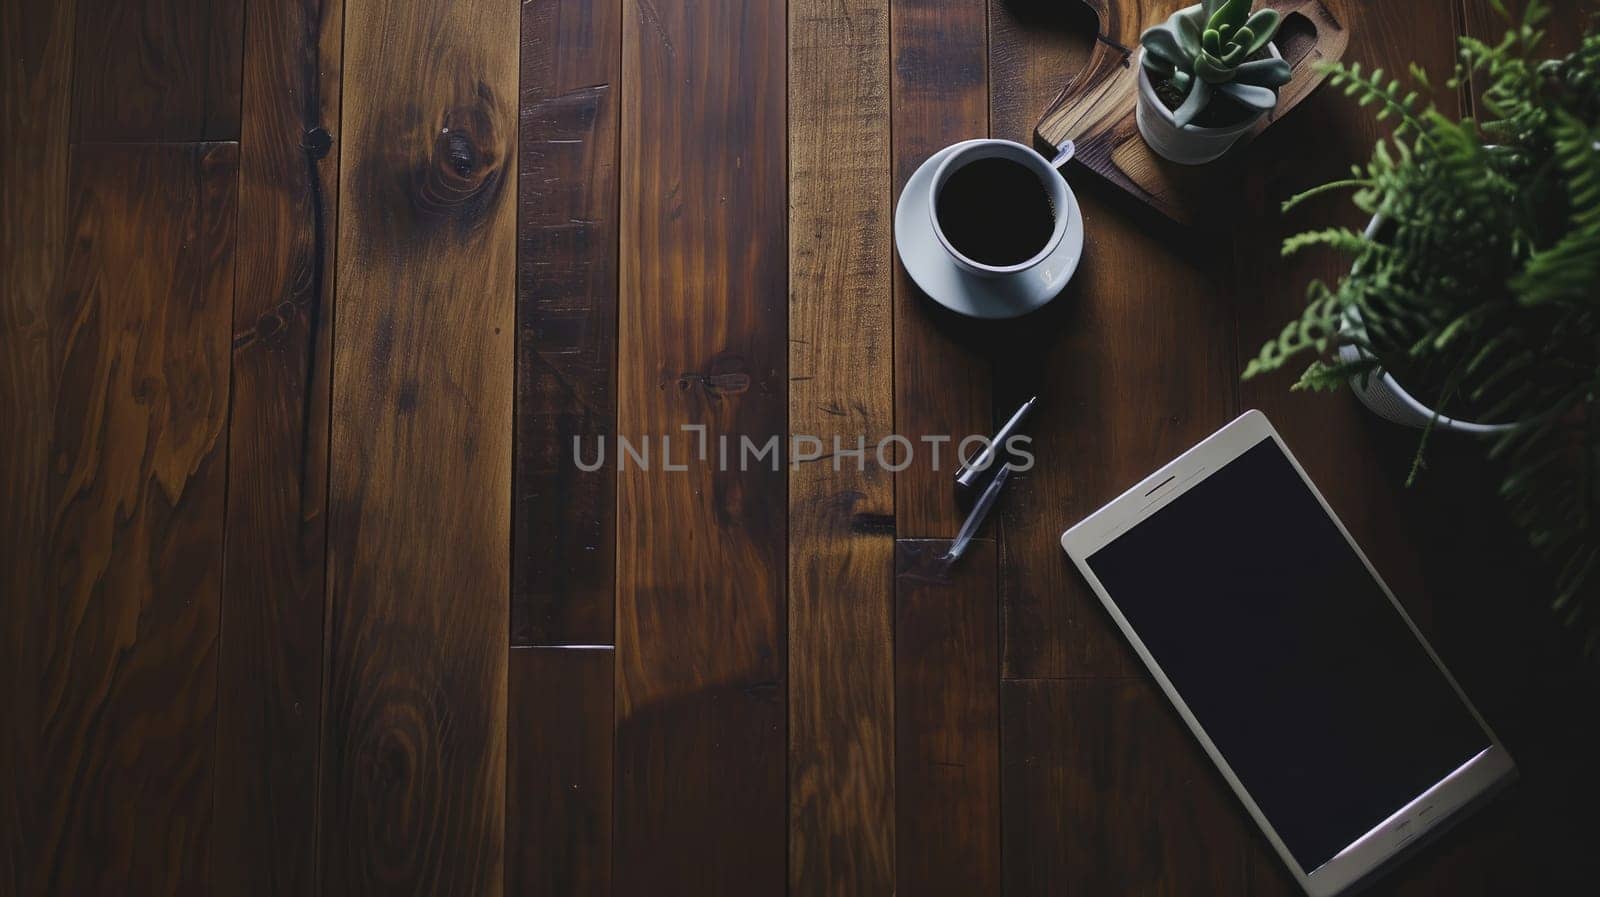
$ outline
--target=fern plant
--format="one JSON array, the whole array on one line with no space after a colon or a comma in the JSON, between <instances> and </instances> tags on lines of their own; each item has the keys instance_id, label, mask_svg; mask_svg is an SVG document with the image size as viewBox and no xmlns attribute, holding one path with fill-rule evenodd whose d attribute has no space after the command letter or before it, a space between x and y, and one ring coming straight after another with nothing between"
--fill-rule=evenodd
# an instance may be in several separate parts
<instances>
[{"instance_id":1,"label":"fern plant","mask_svg":"<svg viewBox=\"0 0 1600 897\"><path fill-rule=\"evenodd\" d=\"M1395 126L1350 177L1309 190L1285 202L1285 211L1325 191L1350 190L1355 205L1385 225L1376 233L1329 227L1286 239L1283 254L1328 247L1351 258L1350 271L1335 282L1312 281L1305 310L1250 362L1243 376L1251 378L1309 356L1296 389L1331 389L1386 368L1438 415L1514 425L1485 444L1506 471L1500 489L1516 524L1550 565L1556 587L1555 606L1568 622L1583 626L1591 650L1600 640L1600 343L1600 38L1591 27L1576 51L1560 59L1539 59L1545 6L1534 2L1498 44L1462 37L1458 65L1446 87L1456 91L1475 77L1481 84L1482 121L1451 119L1426 99L1433 89L1425 72L1412 65L1409 82L1356 64L1328 66L1329 82ZM1411 476L1422 467L1430 425L1419 445ZM1338 349L1349 344L1361 350L1355 361L1342 360Z\"/></svg>"}]
</instances>

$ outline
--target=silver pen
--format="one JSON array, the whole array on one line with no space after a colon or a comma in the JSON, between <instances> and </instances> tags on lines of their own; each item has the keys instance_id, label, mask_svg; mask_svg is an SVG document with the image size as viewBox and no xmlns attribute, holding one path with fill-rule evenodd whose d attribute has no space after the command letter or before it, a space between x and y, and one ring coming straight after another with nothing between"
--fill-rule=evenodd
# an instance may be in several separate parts
<instances>
[{"instance_id":1,"label":"silver pen","mask_svg":"<svg viewBox=\"0 0 1600 897\"><path fill-rule=\"evenodd\" d=\"M953 562L961 557L975 535L997 499L1011 472L1011 465L1004 465L996 474L977 500L945 556L945 560Z\"/></svg>"},{"instance_id":2,"label":"silver pen","mask_svg":"<svg viewBox=\"0 0 1600 897\"><path fill-rule=\"evenodd\" d=\"M971 488L983 472L991 466L1003 445L1027 417L1039 399L1035 396L1025 402L1011 417L977 457L968 462L963 463L957 474L956 480L958 487L965 489Z\"/></svg>"}]
</instances>

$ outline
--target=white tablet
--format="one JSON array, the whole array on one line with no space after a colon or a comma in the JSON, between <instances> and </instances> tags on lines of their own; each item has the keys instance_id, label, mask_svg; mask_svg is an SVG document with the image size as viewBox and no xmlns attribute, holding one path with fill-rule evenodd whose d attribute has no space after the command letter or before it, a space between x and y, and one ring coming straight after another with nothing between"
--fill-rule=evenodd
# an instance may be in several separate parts
<instances>
[{"instance_id":1,"label":"white tablet","mask_svg":"<svg viewBox=\"0 0 1600 897\"><path fill-rule=\"evenodd\" d=\"M1516 775L1512 761L1263 415L1252 410L1063 534L1062 544L1211 758L1307 893L1313 897L1341 894L1417 840Z\"/></svg>"}]
</instances>

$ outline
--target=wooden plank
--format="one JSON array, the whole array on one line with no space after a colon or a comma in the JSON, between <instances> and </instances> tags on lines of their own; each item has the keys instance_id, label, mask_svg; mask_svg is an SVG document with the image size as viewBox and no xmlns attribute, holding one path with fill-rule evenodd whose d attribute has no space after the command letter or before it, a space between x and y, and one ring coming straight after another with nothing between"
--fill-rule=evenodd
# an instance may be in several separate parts
<instances>
[{"instance_id":1,"label":"wooden plank","mask_svg":"<svg viewBox=\"0 0 1600 897\"><path fill-rule=\"evenodd\" d=\"M324 893L501 894L503 889L506 688L514 322L517 7L485 0L447 4L357 0L346 5L343 134L329 515L329 616L319 850Z\"/></svg>"},{"instance_id":2,"label":"wooden plank","mask_svg":"<svg viewBox=\"0 0 1600 897\"><path fill-rule=\"evenodd\" d=\"M977 540L953 569L942 557L951 543L945 540L900 540L896 542L896 644L895 649L897 894L958 896L1001 893L1001 826L998 614L994 605L996 553L993 541Z\"/></svg>"},{"instance_id":3,"label":"wooden plank","mask_svg":"<svg viewBox=\"0 0 1600 897\"><path fill-rule=\"evenodd\" d=\"M609 648L517 648L510 652L508 728L506 893L523 897L605 896L611 893L611 842L614 656Z\"/></svg>"},{"instance_id":4,"label":"wooden plank","mask_svg":"<svg viewBox=\"0 0 1600 897\"><path fill-rule=\"evenodd\" d=\"M995 407L1004 414L1035 393L1042 400L1029 424L1037 466L1014 477L1007 500L997 509L1003 527L1001 570L1006 677L1134 675L1142 668L1060 547L1059 533L1233 417L1237 363L1233 352L1226 266L1200 246L1149 230L1123 214L1120 199L1093 178L1068 170L1069 181L1080 199L1087 235L1085 260L1066 292L1038 315L1035 324L1007 334L1006 352L996 357ZM1036 116L1067 77L1087 60L1092 26L1070 8L1048 14L1000 4L991 11L992 110L994 135L1027 143Z\"/></svg>"},{"instance_id":5,"label":"wooden plank","mask_svg":"<svg viewBox=\"0 0 1600 897\"><path fill-rule=\"evenodd\" d=\"M1586 27L1591 27L1592 17L1600 12L1600 0L1542 0L1549 14L1541 26L1547 36L1540 55L1551 57L1568 53L1577 48ZM1495 10L1492 0L1460 0L1459 31L1495 45L1516 24L1520 24L1529 4L1527 0L1500 0L1511 17L1509 21Z\"/></svg>"},{"instance_id":6,"label":"wooden plank","mask_svg":"<svg viewBox=\"0 0 1600 897\"><path fill-rule=\"evenodd\" d=\"M911 465L895 475L896 534L901 537L953 537L964 519L954 494L955 448L968 434L992 435L991 366L985 341L994 327L956 316L924 297L896 260L894 350L895 429L913 442ZM892 107L891 116L893 186L896 203L906 181L928 157L950 143L988 136L987 7L983 0L891 0ZM935 444L923 439L946 438L934 463Z\"/></svg>"},{"instance_id":7,"label":"wooden plank","mask_svg":"<svg viewBox=\"0 0 1600 897\"><path fill-rule=\"evenodd\" d=\"M217 695L216 665L225 491L225 426L228 398L228 352L236 199L237 147L232 144L189 144L181 146L78 147L71 166L71 242L62 287L49 308L53 366L60 385L51 440L49 549L39 639L38 813L31 894L206 894L212 823L213 741Z\"/></svg>"},{"instance_id":8,"label":"wooden plank","mask_svg":"<svg viewBox=\"0 0 1600 897\"><path fill-rule=\"evenodd\" d=\"M1524 537L1508 522L1495 488L1500 473L1482 462L1475 446L1443 444L1432 453L1428 473L1414 489L1415 499L1408 504L1407 528L1421 548L1423 569L1433 595L1449 596L1434 613L1433 642L1520 765L1519 786L1408 864L1435 884L1435 894L1465 897L1517 893L1583 893L1600 875L1600 857L1589 847L1600 840L1600 820L1585 809L1600 798L1600 772L1587 756L1600 736L1600 721L1569 708L1597 705L1600 689L1592 658L1584 658L1579 647L1582 634L1562 627L1541 598L1549 594L1549 574L1527 548ZM1554 57L1574 49L1600 2L1571 0L1550 4L1542 55ZM1462 31L1494 44L1511 27L1483 0L1463 0ZM1526 3L1506 2L1518 22Z\"/></svg>"},{"instance_id":9,"label":"wooden plank","mask_svg":"<svg viewBox=\"0 0 1600 897\"><path fill-rule=\"evenodd\" d=\"M791 895L892 895L894 888L893 478L879 466L873 448L893 429L892 278L889 176L889 45L887 0L797 0L789 5L789 297L789 429L819 439L821 459L793 467L789 480L789 793L790 797L789 880ZM864 446L865 458L838 455Z\"/></svg>"},{"instance_id":10,"label":"wooden plank","mask_svg":"<svg viewBox=\"0 0 1600 897\"><path fill-rule=\"evenodd\" d=\"M171 141L237 139L240 133L244 0L138 0L124 3L83 3L78 8L76 63L73 84L74 138L83 141Z\"/></svg>"},{"instance_id":11,"label":"wooden plank","mask_svg":"<svg viewBox=\"0 0 1600 897\"><path fill-rule=\"evenodd\" d=\"M1299 113L1274 127L1252 148L1258 163L1241 192L1240 226L1234 236L1234 256L1239 285L1235 300L1241 361L1254 357L1265 340L1275 337L1300 306L1306 283L1317 276L1332 281L1348 263L1326 254L1302 254L1285 259L1278 253L1283 237L1311 227L1366 223L1344 194L1317 199L1283 216L1278 204L1299 190L1346 175L1350 163L1369 159L1374 138L1390 130L1338 91L1324 91L1308 99ZM1401 535L1442 524L1418 493L1403 486L1419 433L1398 428L1371 415L1347 392L1320 394L1288 391L1299 366L1292 372L1241 384L1242 404L1265 412L1382 575L1424 630L1432 631L1432 594L1418 537ZM1412 60L1434 75L1438 85L1453 66L1457 11L1451 0L1430 0L1426 3L1373 5L1343 2L1336 11L1353 35L1346 61L1401 73ZM1257 839L1245 853L1255 895L1300 893L1276 855ZM1379 886L1378 893L1413 895L1434 893L1439 870L1409 863ZM1459 99L1442 88L1433 98L1446 113L1456 113ZM1452 530L1471 528L1468 522L1456 518L1447 524ZM1449 439L1437 439L1433 450L1450 452Z\"/></svg>"},{"instance_id":12,"label":"wooden plank","mask_svg":"<svg viewBox=\"0 0 1600 897\"><path fill-rule=\"evenodd\" d=\"M1205 895L1243 893L1245 868L1238 860L1240 848L1253 824L1190 733L1153 684L1141 679L1008 681L1002 685L1004 794L1006 812L1005 889L1006 895L1100 894Z\"/></svg>"},{"instance_id":13,"label":"wooden plank","mask_svg":"<svg viewBox=\"0 0 1600 897\"><path fill-rule=\"evenodd\" d=\"M1600 774L1588 757L1600 726L1591 716L1570 714L1571 707L1594 706L1600 699L1600 682L1579 647L1581 634L1563 629L1539 597L1548 594L1548 577L1506 518L1495 489L1499 474L1480 460L1476 447L1444 440L1433 444L1428 473L1404 497L1402 524L1419 550L1422 571L1432 595L1449 597L1434 610L1432 641L1519 763L1519 786L1412 860L1396 874L1402 886L1425 882L1440 897L1517 893L1582 893L1600 874L1600 857L1588 847L1600 839L1600 821L1584 809L1600 799ZM1600 5L1591 0L1551 3L1542 55L1553 56L1571 51ZM1511 26L1483 0L1463 0L1462 31L1495 44ZM1506 3L1518 22L1526 3Z\"/></svg>"},{"instance_id":14,"label":"wooden plank","mask_svg":"<svg viewBox=\"0 0 1600 897\"><path fill-rule=\"evenodd\" d=\"M30 819L37 803L35 774L38 624L43 603L50 518L48 477L55 373L51 360L50 307L58 293L66 244L71 61L73 56L74 3L2 5L0 13L0 161L5 187L0 199L0 420L6 421L7 436L0 440L0 539L6 547L6 561L0 565L0 673L7 720L0 733L0 893L22 894L37 851Z\"/></svg>"},{"instance_id":15,"label":"wooden plank","mask_svg":"<svg viewBox=\"0 0 1600 897\"><path fill-rule=\"evenodd\" d=\"M622 29L620 1L554 0L523 4L519 146L517 310L517 401L511 637L513 644L611 644L615 566L615 467L583 471L572 454L575 439L581 439L591 463L598 444L615 437L618 96Z\"/></svg>"},{"instance_id":16,"label":"wooden plank","mask_svg":"<svg viewBox=\"0 0 1600 897\"><path fill-rule=\"evenodd\" d=\"M655 465L624 464L618 488L616 890L623 893L741 895L781 892L786 887L785 474L757 460L740 469L741 436L760 446L787 431L785 7L720 0L690 5L627 0L624 5L618 431L636 446L651 439ZM699 440L683 426L705 426L706 461L690 457ZM724 468L716 458L722 436L729 437L730 461ZM662 438L672 438L672 463L688 470L667 470Z\"/></svg>"},{"instance_id":17,"label":"wooden plank","mask_svg":"<svg viewBox=\"0 0 1600 897\"><path fill-rule=\"evenodd\" d=\"M1285 259L1279 255L1282 238L1305 229L1335 225L1363 226L1366 221L1344 193L1331 194L1279 215L1278 204L1300 190L1347 175L1349 164L1370 159L1374 138L1390 129L1336 90L1309 98L1303 114L1280 124L1255 147L1259 164L1240 193L1243 211L1234 241L1235 268L1239 272L1235 303L1241 361L1251 358L1298 312L1307 282L1316 277L1332 282L1349 263L1328 253L1302 253ZM1377 419L1345 391L1321 394L1289 391L1302 366L1297 364L1287 372L1242 383L1242 405L1264 411L1398 596L1426 628L1431 612L1417 555L1395 522L1415 497L1403 485L1418 435ZM1434 75L1451 71L1454 63L1454 9L1449 0L1431 0L1427 3L1374 6L1347 3L1341 10L1356 37L1347 60L1402 73L1412 60ZM1457 96L1441 88L1433 98L1448 115L1458 111Z\"/></svg>"},{"instance_id":18,"label":"wooden plank","mask_svg":"<svg viewBox=\"0 0 1600 897\"><path fill-rule=\"evenodd\" d=\"M1549 58L1567 54L1576 48L1586 30L1595 28L1596 16L1600 14L1600 0L1544 0L1543 5L1548 14L1539 27L1546 33L1539 55ZM1492 0L1460 0L1459 31L1494 45L1522 21L1529 4L1527 0L1500 0L1500 4L1507 12L1509 19L1496 10ZM1474 87L1466 99L1480 118L1485 114L1475 108L1482 75L1476 72L1472 79Z\"/></svg>"},{"instance_id":19,"label":"wooden plank","mask_svg":"<svg viewBox=\"0 0 1600 897\"><path fill-rule=\"evenodd\" d=\"M297 895L315 892L316 790L322 703L327 481L334 256L338 199L338 153L331 151L339 117L342 4L303 1L250 4L240 157L238 290L234 305L227 519L219 677L226 700L219 706L214 889L235 895Z\"/></svg>"},{"instance_id":20,"label":"wooden plank","mask_svg":"<svg viewBox=\"0 0 1600 897\"><path fill-rule=\"evenodd\" d=\"M945 540L896 542L895 678L896 892L910 894L997 894L1000 850L995 549L993 541L977 542L954 571L944 571L938 558L949 545ZM894 430L913 441L911 465L895 475L895 532L902 537L953 537L964 516L954 496L954 448L967 434L992 433L991 364L986 343L993 330L947 312L923 296L897 261L894 288ZM928 156L950 143L988 135L987 4L981 1L891 0L891 168L895 195ZM937 463L927 438L950 437Z\"/></svg>"}]
</instances>

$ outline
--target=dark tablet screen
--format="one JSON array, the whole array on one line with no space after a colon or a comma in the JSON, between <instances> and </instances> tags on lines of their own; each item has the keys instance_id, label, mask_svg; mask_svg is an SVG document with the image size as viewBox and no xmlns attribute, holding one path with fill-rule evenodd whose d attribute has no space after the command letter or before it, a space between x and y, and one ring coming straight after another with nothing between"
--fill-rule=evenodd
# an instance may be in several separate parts
<instances>
[{"instance_id":1,"label":"dark tablet screen","mask_svg":"<svg viewBox=\"0 0 1600 897\"><path fill-rule=\"evenodd\" d=\"M1268 437L1090 556L1086 561L1290 851L1308 874L1492 744L1489 738L1277 444Z\"/></svg>"}]
</instances>

